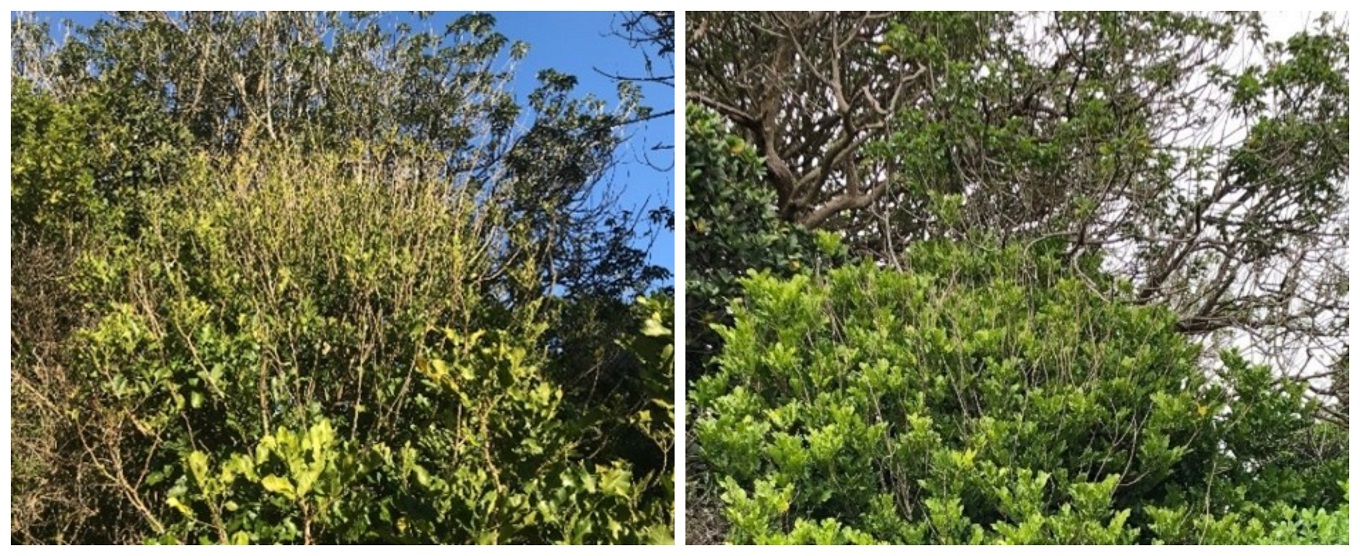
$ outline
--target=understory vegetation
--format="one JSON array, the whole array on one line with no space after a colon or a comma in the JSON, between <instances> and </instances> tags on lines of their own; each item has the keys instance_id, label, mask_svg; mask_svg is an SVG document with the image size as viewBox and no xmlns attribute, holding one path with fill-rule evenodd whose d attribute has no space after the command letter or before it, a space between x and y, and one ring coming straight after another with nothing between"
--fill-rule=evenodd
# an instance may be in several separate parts
<instances>
[{"instance_id":1,"label":"understory vegetation","mask_svg":"<svg viewBox=\"0 0 1360 556\"><path fill-rule=\"evenodd\" d=\"M687 542L746 544L1348 544L1348 37L1344 16L1243 13L690 12L687 16L686 217Z\"/></svg>"},{"instance_id":2,"label":"understory vegetation","mask_svg":"<svg viewBox=\"0 0 1360 556\"><path fill-rule=\"evenodd\" d=\"M714 373L697 380L689 397L699 416L692 429L731 525L725 540L732 543L1061 544L1160 543L1348 543L1348 448L1345 429L1313 419L1314 409L1298 384L1278 385L1268 367L1250 364L1234 351L1220 354L1221 367L1211 380L1198 363L1201 350L1174 330L1174 314L1118 300L1132 292L1127 282L1095 277L1111 300L1094 291L1061 260L1062 243L972 249L931 241L910 248L905 272L885 271L865 263L781 280L763 272L743 279L743 301L734 307L734 325L717 327L725 346ZM1098 260L1078 262L1090 271Z\"/></svg>"},{"instance_id":3,"label":"understory vegetation","mask_svg":"<svg viewBox=\"0 0 1360 556\"><path fill-rule=\"evenodd\" d=\"M629 127L651 116L636 85L623 81L616 102L574 93L576 78L547 69L520 102L508 86L530 45L508 40L486 13L448 17L442 34L422 15L274 13L116 13L54 45L47 23L23 14L13 20L12 175L11 539L22 543L670 543L673 529L672 297L666 269L647 264L646 225L669 226L666 208L638 217L598 192ZM634 26L665 23L635 14Z\"/></svg>"}]
</instances>

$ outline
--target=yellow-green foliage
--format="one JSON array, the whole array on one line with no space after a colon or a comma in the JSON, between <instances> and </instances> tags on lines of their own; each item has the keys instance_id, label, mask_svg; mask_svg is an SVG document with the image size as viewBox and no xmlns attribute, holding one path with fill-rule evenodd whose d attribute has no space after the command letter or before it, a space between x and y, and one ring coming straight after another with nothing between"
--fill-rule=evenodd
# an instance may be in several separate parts
<instances>
[{"instance_id":1,"label":"yellow-green foliage","mask_svg":"<svg viewBox=\"0 0 1360 556\"><path fill-rule=\"evenodd\" d=\"M1063 243L1051 241L1025 247L926 242L911 246L901 272L865 264L784 279L753 271L743 282L745 297L734 305L734 324L716 328L724 341L717 372L696 381L690 392L698 452L721 487L729 543L755 543L1058 544L1344 542L1348 509L1338 484L1345 478L1349 452L1335 427L1314 422L1300 384L1276 382L1270 371L1227 351L1214 375L1200 365L1199 349L1174 330L1170 311L1127 303L1128 285L1098 273L1098 258L1063 261Z\"/></svg>"},{"instance_id":2,"label":"yellow-green foliage","mask_svg":"<svg viewBox=\"0 0 1360 556\"><path fill-rule=\"evenodd\" d=\"M431 180L414 180L416 166L386 171L348 154L303 153L286 143L228 158L195 157L182 178L143 202L144 222L136 236L114 234L87 249L78 262L76 286L94 316L66 344L80 373L68 410L87 448L78 456L106 480L148 540L163 542L663 542L670 536L670 472L635 476L632 462L594 460L579 445L609 446L590 432L635 426L669 451L669 414L562 413L563 386L550 380L545 368L554 364L539 340L555 323L528 285L539 275L523 254L505 250L516 230L496 201ZM669 352L654 353L643 340L654 338L669 349L669 332L649 313L638 335L638 356L651 377L670 365ZM669 374L651 379L669 392ZM639 311L655 313L657 301L647 301Z\"/></svg>"},{"instance_id":3,"label":"yellow-green foliage","mask_svg":"<svg viewBox=\"0 0 1360 556\"><path fill-rule=\"evenodd\" d=\"M574 90L574 76L545 70L532 93L517 96L508 89L529 46L500 34L490 13L464 14L439 23L420 16L361 13L116 12L56 43L40 16L16 16L12 107L13 408L12 538L23 543L232 542L648 542L668 539L671 521L671 444L669 363L669 332L655 315L672 307L666 294L636 300L668 276L638 246L633 216L594 190L626 137L617 131L646 111L637 86L621 85L616 104Z\"/></svg>"}]
</instances>

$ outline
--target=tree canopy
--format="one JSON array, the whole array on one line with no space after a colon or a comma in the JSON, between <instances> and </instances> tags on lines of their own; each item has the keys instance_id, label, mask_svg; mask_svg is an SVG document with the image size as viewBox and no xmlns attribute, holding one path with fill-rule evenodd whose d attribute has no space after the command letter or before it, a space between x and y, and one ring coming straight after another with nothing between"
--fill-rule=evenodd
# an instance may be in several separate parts
<instances>
[{"instance_id":1,"label":"tree canopy","mask_svg":"<svg viewBox=\"0 0 1360 556\"><path fill-rule=\"evenodd\" d=\"M1344 22L1324 13L1290 36L1275 39L1258 13L697 13L688 15L687 98L724 116L764 164L762 185L774 193L777 212L790 223L837 232L851 250L894 265L910 243L984 229L1006 242L1049 236L1068 237L1072 252L1105 252L1108 269L1134 280L1140 303L1166 305L1179 314L1178 329L1222 344L1245 336L1256 357L1293 376L1313 375L1345 354L1347 325L1348 37ZM959 219L944 219L931 208L936 197L957 198ZM1322 381L1315 385L1324 396L1337 397Z\"/></svg>"}]
</instances>

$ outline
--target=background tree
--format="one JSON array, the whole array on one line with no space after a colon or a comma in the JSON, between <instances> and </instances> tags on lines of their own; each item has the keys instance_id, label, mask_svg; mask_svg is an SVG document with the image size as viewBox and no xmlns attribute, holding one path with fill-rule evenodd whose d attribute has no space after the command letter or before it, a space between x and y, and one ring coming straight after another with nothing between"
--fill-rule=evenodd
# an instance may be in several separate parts
<instances>
[{"instance_id":1,"label":"background tree","mask_svg":"<svg viewBox=\"0 0 1360 556\"><path fill-rule=\"evenodd\" d=\"M675 51L675 31L674 12L660 11L645 11L643 12L627 12L620 14L615 35L626 40L635 47L643 50L645 75L635 76L613 75L619 79L651 81L674 87L674 74L672 61ZM647 51L649 47L655 51Z\"/></svg>"},{"instance_id":2,"label":"background tree","mask_svg":"<svg viewBox=\"0 0 1360 556\"><path fill-rule=\"evenodd\" d=\"M1006 13L969 14L877 13L691 13L687 55L688 98L725 116L761 158L782 219L838 233L850 249L894 266L907 245L926 238L963 237L966 230L988 230L1005 242L1060 235L1071 239L1072 255L1096 249L1108 255L1107 269L1134 280L1140 303L1167 305L1179 315L1178 329L1215 345L1250 344L1249 357L1271 361L1283 375L1309 379L1323 396L1335 397L1322 374L1346 349L1346 287L1348 46L1344 23L1325 13L1286 40L1272 40L1260 14ZM944 218L931 208L954 194L959 218Z\"/></svg>"}]
</instances>

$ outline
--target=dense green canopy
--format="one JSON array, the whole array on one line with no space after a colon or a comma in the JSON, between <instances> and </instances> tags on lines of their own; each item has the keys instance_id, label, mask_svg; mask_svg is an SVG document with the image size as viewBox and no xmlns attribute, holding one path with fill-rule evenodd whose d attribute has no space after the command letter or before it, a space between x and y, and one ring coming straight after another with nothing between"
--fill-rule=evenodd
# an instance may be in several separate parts
<instances>
[{"instance_id":1,"label":"dense green canopy","mask_svg":"<svg viewBox=\"0 0 1360 556\"><path fill-rule=\"evenodd\" d=\"M781 219L838 234L851 251L893 265L910 243L929 238L963 238L969 230L986 230L1005 243L1050 235L1069 237L1071 251L1103 251L1108 269L1133 280L1139 303L1165 305L1179 316L1177 327L1208 342L1250 345L1249 356L1293 377L1314 375L1346 355L1347 329L1348 37L1346 25L1331 14L1275 17L1273 29L1261 13L1095 12L696 12L688 15L687 98L722 115L763 165L754 184L771 194ZM959 196L958 219L944 218L931 207L940 196ZM1345 395L1322 380L1313 385L1333 401ZM1334 420L1346 419L1343 410L1327 413Z\"/></svg>"},{"instance_id":2,"label":"dense green canopy","mask_svg":"<svg viewBox=\"0 0 1360 556\"><path fill-rule=\"evenodd\" d=\"M1024 246L965 248L946 242L918 243L906 252L905 271L882 270L869 263L784 279L757 272L742 280L744 295L731 326L717 327L726 347L716 359L718 371L695 382L691 394L697 448L721 497L729 542L982 543L1344 543L1348 538L1346 430L1312 420L1313 409L1297 383L1278 385L1267 367L1252 365L1231 351L1221 354L1222 369L1212 380L1200 364L1199 349L1175 330L1176 315L1164 309L1137 306L1129 283L1097 274L1098 293L1062 259L1065 243L1051 240ZM1077 263L1093 274L1098 259Z\"/></svg>"}]
</instances>

